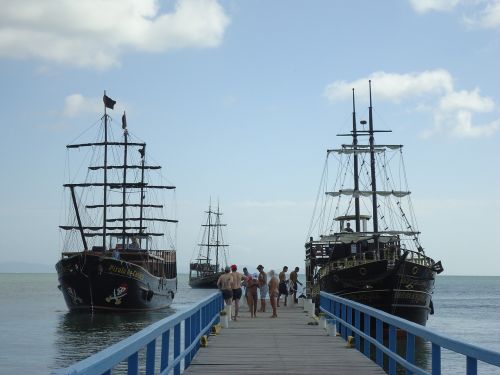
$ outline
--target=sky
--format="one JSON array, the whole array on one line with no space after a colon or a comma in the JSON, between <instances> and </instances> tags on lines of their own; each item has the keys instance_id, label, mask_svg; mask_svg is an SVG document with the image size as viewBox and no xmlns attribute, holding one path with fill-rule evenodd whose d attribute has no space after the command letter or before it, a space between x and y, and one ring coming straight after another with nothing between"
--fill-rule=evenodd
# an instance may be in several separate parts
<instances>
[{"instance_id":1,"label":"sky","mask_svg":"<svg viewBox=\"0 0 500 375\"><path fill-rule=\"evenodd\" d=\"M356 88L358 118L367 118L367 82L371 79L375 127L393 130L377 142L404 144L406 169L423 246L429 256L442 261L446 275L500 275L500 247L495 237L500 227L500 143L500 0L321 1L151 0L45 0L0 0L0 116L1 138L0 233L3 240L0 263L16 261L52 265L59 260L62 243L58 226L64 224L62 208L70 193L63 190L66 146L102 116L102 91L118 102L114 111L109 112L117 124L125 109L130 130L148 143L148 150L164 169L163 173L176 185L178 270L185 273L199 241L200 228L210 199L220 201L231 263L279 269L284 265L304 267L304 248L327 149L341 143L336 134L351 130L351 89Z\"/></svg>"}]
</instances>

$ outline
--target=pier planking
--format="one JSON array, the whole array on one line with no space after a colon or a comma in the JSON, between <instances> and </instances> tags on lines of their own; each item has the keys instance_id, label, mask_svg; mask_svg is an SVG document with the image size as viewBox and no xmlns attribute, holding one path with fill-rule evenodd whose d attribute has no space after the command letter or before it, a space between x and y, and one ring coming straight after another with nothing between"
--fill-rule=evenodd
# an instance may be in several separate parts
<instances>
[{"instance_id":1,"label":"pier planking","mask_svg":"<svg viewBox=\"0 0 500 375\"><path fill-rule=\"evenodd\" d=\"M325 330L317 326L308 325L313 319L307 315L301 307L286 308L282 306L278 311L279 318L275 319L270 318L271 313L257 313L257 318L251 318L248 309L245 305L241 310L239 320L235 322L230 322L230 328L222 330L220 335L210 337L208 347L200 349L185 374L318 374L385 374L385 372L373 362L355 349L347 348L345 341L339 337L332 337L327 335Z\"/></svg>"}]
</instances>

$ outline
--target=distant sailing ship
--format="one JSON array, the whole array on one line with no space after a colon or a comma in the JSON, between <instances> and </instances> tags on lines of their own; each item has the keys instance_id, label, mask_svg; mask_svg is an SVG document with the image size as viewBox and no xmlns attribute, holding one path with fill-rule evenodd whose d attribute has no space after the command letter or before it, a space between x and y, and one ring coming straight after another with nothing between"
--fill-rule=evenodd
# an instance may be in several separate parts
<instances>
[{"instance_id":1,"label":"distant sailing ship","mask_svg":"<svg viewBox=\"0 0 500 375\"><path fill-rule=\"evenodd\" d=\"M402 145L375 144L374 134L388 130L374 130L372 112L371 84L368 130L365 121L361 121L362 131L357 128L353 89L353 103L352 132L338 135L352 138L352 143L342 144L340 148L328 150L320 191L311 223L310 238L306 245L306 276L308 293L317 303L320 291L329 292L382 310L425 326L429 313L433 313L432 296L436 274L443 271L442 265L426 255L420 243L419 234L406 183L404 164L394 174L389 167L398 160L402 162ZM332 185L328 171L329 162L335 156L337 168L332 174L336 179ZM358 139L364 136L369 138L368 144L358 143ZM311 235L315 229L319 235L315 240ZM372 230L368 228L367 222L372 219ZM350 229L350 221L355 225Z\"/></svg>"},{"instance_id":2,"label":"distant sailing ship","mask_svg":"<svg viewBox=\"0 0 500 375\"><path fill-rule=\"evenodd\" d=\"M176 220L166 218L163 213L168 208L159 200L161 194L176 187L168 185L155 184L153 176L161 167L147 164L146 143L133 139L128 130L124 112L122 119L122 140L112 140L112 134L117 131L111 125L111 117L107 115L106 108L113 109L116 102L104 94L104 112L98 137L94 142L68 145L68 149L88 150L89 164L85 181L78 183L68 183L63 186L70 191L69 223L59 227L66 232L61 260L56 264L61 291L70 310L106 310L119 311L150 310L169 307L177 290L176 254L169 228Z\"/></svg>"},{"instance_id":3,"label":"distant sailing ship","mask_svg":"<svg viewBox=\"0 0 500 375\"><path fill-rule=\"evenodd\" d=\"M210 203L207 213L206 223L202 225L204 229L202 238L202 242L198 245L199 249L196 259L190 263L189 285L194 288L217 288L217 282L220 275L224 272L223 269L228 266L227 259L226 248L228 245L224 243L222 227L227 225L220 222L221 213L218 205L216 211L213 210Z\"/></svg>"}]
</instances>

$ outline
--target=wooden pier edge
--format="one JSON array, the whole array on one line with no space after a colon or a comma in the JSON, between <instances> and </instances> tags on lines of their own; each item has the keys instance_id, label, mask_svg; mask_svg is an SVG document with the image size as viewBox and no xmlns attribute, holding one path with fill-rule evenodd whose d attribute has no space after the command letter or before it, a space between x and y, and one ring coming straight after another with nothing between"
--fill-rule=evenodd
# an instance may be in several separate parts
<instances>
[{"instance_id":1,"label":"wooden pier edge","mask_svg":"<svg viewBox=\"0 0 500 375\"><path fill-rule=\"evenodd\" d=\"M348 347L345 341L341 337L328 336L326 330L317 325L308 325L316 320L296 304L294 307L282 307L278 309L278 318L270 318L271 312L257 313L257 318L250 318L247 306L241 307L240 318L236 321L229 321L229 328L223 329L219 335L209 337L207 347L201 347L184 374L325 374L386 374L383 370L357 350Z\"/></svg>"}]
</instances>

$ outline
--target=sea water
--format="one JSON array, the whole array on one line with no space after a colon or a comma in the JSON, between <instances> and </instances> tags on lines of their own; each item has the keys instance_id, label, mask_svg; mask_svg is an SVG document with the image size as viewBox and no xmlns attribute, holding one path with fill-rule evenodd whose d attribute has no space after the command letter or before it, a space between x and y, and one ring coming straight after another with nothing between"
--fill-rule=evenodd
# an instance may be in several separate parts
<instances>
[{"instance_id":1,"label":"sea water","mask_svg":"<svg viewBox=\"0 0 500 375\"><path fill-rule=\"evenodd\" d=\"M19 373L46 374L55 369L68 366L105 348L165 317L188 307L213 292L213 290L191 289L188 285L187 275L179 274L179 289L171 308L162 311L118 314L109 314L69 313L58 287L57 274L0 274L0 374L15 374ZM500 352L500 277L438 276L434 298L435 314L428 320L427 327L448 336ZM454 374L465 373L465 357L443 350L442 356L443 374ZM425 367L430 366L430 345L420 345L417 360ZM500 374L500 369L479 363L479 374Z\"/></svg>"}]
</instances>

